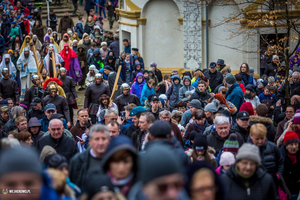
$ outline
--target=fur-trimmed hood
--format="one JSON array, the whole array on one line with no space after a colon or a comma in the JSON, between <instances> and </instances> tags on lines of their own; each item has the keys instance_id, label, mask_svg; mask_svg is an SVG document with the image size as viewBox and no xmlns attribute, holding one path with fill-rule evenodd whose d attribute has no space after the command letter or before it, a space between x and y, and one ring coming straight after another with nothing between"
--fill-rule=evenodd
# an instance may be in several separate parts
<instances>
[{"instance_id":1,"label":"fur-trimmed hood","mask_svg":"<svg viewBox=\"0 0 300 200\"><path fill-rule=\"evenodd\" d=\"M229 74L230 65L226 64L224 68L219 71L223 74L226 72L228 72Z\"/></svg>"},{"instance_id":2,"label":"fur-trimmed hood","mask_svg":"<svg viewBox=\"0 0 300 200\"><path fill-rule=\"evenodd\" d=\"M251 117L250 115L250 122L258 123L267 124L273 125L273 122L270 118L257 116L256 115L252 115Z\"/></svg>"},{"instance_id":3,"label":"fur-trimmed hood","mask_svg":"<svg viewBox=\"0 0 300 200\"><path fill-rule=\"evenodd\" d=\"M278 148L280 148L283 144L284 137L286 132L291 130L287 128L289 127L288 126L290 122L294 122L293 121L294 116L293 118L287 121L284 125L284 131L279 138L278 137L277 144Z\"/></svg>"}]
</instances>

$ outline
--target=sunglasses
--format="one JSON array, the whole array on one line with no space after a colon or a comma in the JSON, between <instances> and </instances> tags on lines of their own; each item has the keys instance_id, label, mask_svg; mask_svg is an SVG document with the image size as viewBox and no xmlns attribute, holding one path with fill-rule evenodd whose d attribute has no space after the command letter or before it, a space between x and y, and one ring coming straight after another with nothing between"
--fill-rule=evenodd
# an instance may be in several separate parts
<instances>
[{"instance_id":1,"label":"sunglasses","mask_svg":"<svg viewBox=\"0 0 300 200\"><path fill-rule=\"evenodd\" d=\"M53 113L55 113L55 111L53 110L48 110L47 112L48 114Z\"/></svg>"},{"instance_id":2,"label":"sunglasses","mask_svg":"<svg viewBox=\"0 0 300 200\"><path fill-rule=\"evenodd\" d=\"M166 184L157 184L157 188L160 193L162 194L166 193L169 188L176 188L174 189L179 190L183 187L183 183L181 181L177 181L177 182Z\"/></svg>"}]
</instances>

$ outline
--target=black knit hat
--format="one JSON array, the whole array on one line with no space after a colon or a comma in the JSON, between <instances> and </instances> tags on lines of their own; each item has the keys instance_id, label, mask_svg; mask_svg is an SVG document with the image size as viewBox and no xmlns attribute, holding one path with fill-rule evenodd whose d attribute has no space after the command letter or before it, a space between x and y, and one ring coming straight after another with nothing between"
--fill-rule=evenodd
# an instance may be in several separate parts
<instances>
[{"instance_id":1,"label":"black knit hat","mask_svg":"<svg viewBox=\"0 0 300 200\"><path fill-rule=\"evenodd\" d=\"M193 142L195 138L197 134L197 132L196 131L191 131L189 135L189 140L193 140Z\"/></svg>"},{"instance_id":2,"label":"black knit hat","mask_svg":"<svg viewBox=\"0 0 300 200\"><path fill-rule=\"evenodd\" d=\"M205 135L197 134L194 140L194 143L193 148L196 150L207 150L208 146L207 137Z\"/></svg>"},{"instance_id":3,"label":"black knit hat","mask_svg":"<svg viewBox=\"0 0 300 200\"><path fill-rule=\"evenodd\" d=\"M59 154L52 154L47 156L46 155L44 162L47 166L52 168L59 169L60 169L65 166L69 166L68 165L67 161L65 157Z\"/></svg>"},{"instance_id":4,"label":"black knit hat","mask_svg":"<svg viewBox=\"0 0 300 200\"><path fill-rule=\"evenodd\" d=\"M171 136L172 129L170 123L160 120L158 120L154 122L149 129L149 133L154 137L157 138L170 138Z\"/></svg>"}]
</instances>

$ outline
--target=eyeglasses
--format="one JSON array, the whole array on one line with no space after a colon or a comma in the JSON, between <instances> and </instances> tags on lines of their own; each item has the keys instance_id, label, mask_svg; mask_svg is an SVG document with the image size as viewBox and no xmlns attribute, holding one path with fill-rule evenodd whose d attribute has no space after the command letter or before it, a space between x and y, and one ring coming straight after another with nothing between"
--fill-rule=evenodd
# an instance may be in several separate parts
<instances>
[{"instance_id":1,"label":"eyeglasses","mask_svg":"<svg viewBox=\"0 0 300 200\"><path fill-rule=\"evenodd\" d=\"M177 181L177 182L166 184L157 184L157 187L160 193L162 194L166 193L169 188L175 188L177 190L181 189L183 187L183 183L181 181Z\"/></svg>"},{"instance_id":2,"label":"eyeglasses","mask_svg":"<svg viewBox=\"0 0 300 200\"><path fill-rule=\"evenodd\" d=\"M49 110L45 112L49 113L47 114L54 113L56 112L53 110Z\"/></svg>"}]
</instances>

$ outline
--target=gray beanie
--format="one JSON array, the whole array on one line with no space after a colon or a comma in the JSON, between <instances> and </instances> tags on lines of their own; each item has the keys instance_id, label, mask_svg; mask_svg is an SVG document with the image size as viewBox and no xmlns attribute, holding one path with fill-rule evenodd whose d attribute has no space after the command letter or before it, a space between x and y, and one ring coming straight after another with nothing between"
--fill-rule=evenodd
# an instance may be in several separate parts
<instances>
[{"instance_id":1,"label":"gray beanie","mask_svg":"<svg viewBox=\"0 0 300 200\"><path fill-rule=\"evenodd\" d=\"M254 73L254 69L251 67L249 67L249 71L250 73Z\"/></svg>"},{"instance_id":2,"label":"gray beanie","mask_svg":"<svg viewBox=\"0 0 300 200\"><path fill-rule=\"evenodd\" d=\"M205 106L204 111L209 111L207 112L215 113L219 110L219 106L220 104L219 100L215 99L213 101Z\"/></svg>"},{"instance_id":3,"label":"gray beanie","mask_svg":"<svg viewBox=\"0 0 300 200\"><path fill-rule=\"evenodd\" d=\"M39 158L37 152L32 149L23 147L19 147L15 148L9 148L5 150L1 153L0 160L0 176L1 176L8 173L15 172L30 172L38 174L42 174L42 167L39 161Z\"/></svg>"},{"instance_id":4,"label":"gray beanie","mask_svg":"<svg viewBox=\"0 0 300 200\"><path fill-rule=\"evenodd\" d=\"M220 88L219 86L218 92L220 92L223 88L227 88L225 86L221 86Z\"/></svg>"},{"instance_id":5,"label":"gray beanie","mask_svg":"<svg viewBox=\"0 0 300 200\"><path fill-rule=\"evenodd\" d=\"M153 144L152 146L148 148L146 152L140 157L139 162L139 168L138 179L144 184L145 184L155 179L163 176L175 174L180 173L182 173L182 166L179 159L176 157L174 152L169 148L161 144Z\"/></svg>"},{"instance_id":6,"label":"gray beanie","mask_svg":"<svg viewBox=\"0 0 300 200\"><path fill-rule=\"evenodd\" d=\"M185 93L185 97L187 97L187 96L192 94L192 92L190 91L186 91Z\"/></svg>"},{"instance_id":7,"label":"gray beanie","mask_svg":"<svg viewBox=\"0 0 300 200\"><path fill-rule=\"evenodd\" d=\"M256 145L248 143L244 143L239 149L237 154L236 157L236 162L237 162L243 159L250 160L255 162L259 165L261 164L261 160L260 156L259 149Z\"/></svg>"},{"instance_id":8,"label":"gray beanie","mask_svg":"<svg viewBox=\"0 0 300 200\"><path fill-rule=\"evenodd\" d=\"M227 84L234 84L236 81L236 79L234 75L231 74L227 76L226 79L225 78Z\"/></svg>"},{"instance_id":9,"label":"gray beanie","mask_svg":"<svg viewBox=\"0 0 300 200\"><path fill-rule=\"evenodd\" d=\"M198 109L201 109L202 107L202 106L201 102L197 99L193 99L193 101L192 99L189 105L190 106L194 107Z\"/></svg>"}]
</instances>

